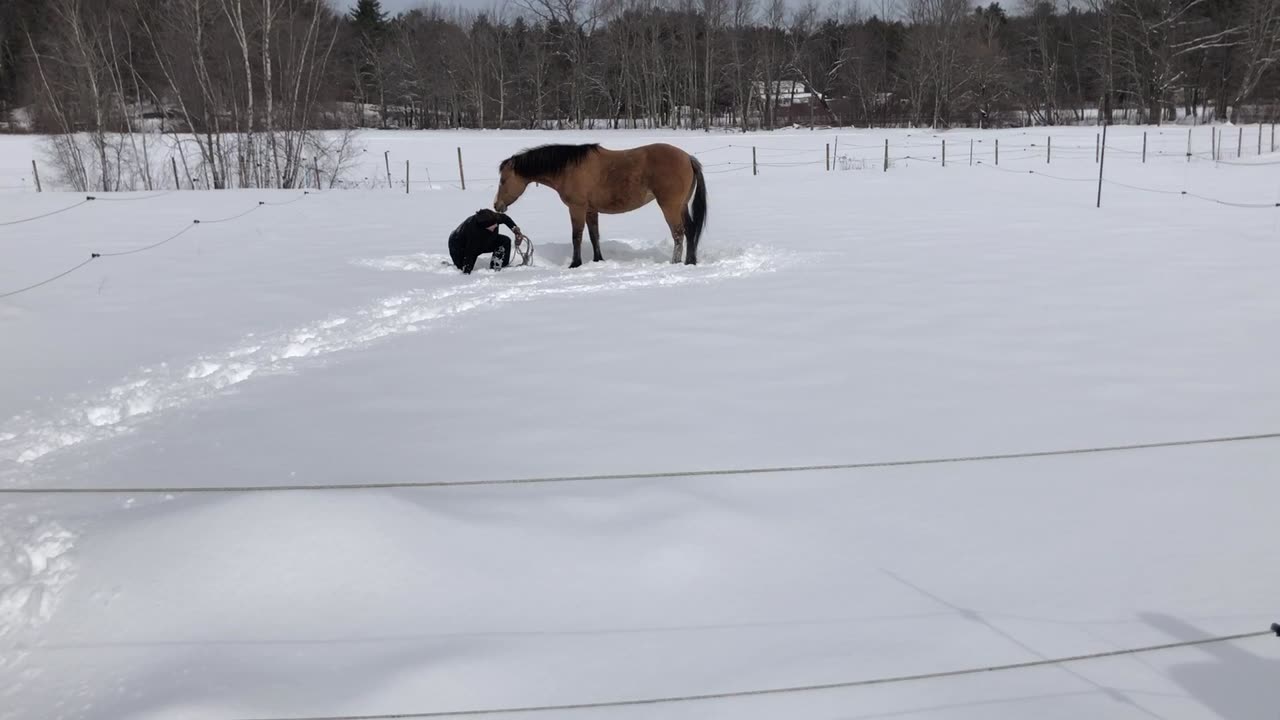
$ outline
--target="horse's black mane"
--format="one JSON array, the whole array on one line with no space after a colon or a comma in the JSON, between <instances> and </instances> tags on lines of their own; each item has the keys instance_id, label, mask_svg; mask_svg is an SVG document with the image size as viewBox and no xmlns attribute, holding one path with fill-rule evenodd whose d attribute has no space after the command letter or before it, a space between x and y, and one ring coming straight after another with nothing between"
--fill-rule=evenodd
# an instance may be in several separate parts
<instances>
[{"instance_id":1,"label":"horse's black mane","mask_svg":"<svg viewBox=\"0 0 1280 720\"><path fill-rule=\"evenodd\" d=\"M555 175L583 160L586 156L600 148L599 144L568 145L564 144L549 144L526 150L503 161L500 166L500 171L511 167L518 175L529 179Z\"/></svg>"}]
</instances>

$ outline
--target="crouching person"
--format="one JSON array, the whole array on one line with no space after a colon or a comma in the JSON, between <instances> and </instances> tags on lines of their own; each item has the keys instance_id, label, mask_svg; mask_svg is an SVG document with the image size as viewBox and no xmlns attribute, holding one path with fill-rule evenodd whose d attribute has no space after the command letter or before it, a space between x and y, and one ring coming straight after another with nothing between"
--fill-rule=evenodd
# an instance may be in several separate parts
<instances>
[{"instance_id":1,"label":"crouching person","mask_svg":"<svg viewBox=\"0 0 1280 720\"><path fill-rule=\"evenodd\" d=\"M491 254L490 268L496 270L509 266L512 253L512 240L498 231L498 224L506 225L515 235L517 247L523 241L524 237L519 228L509 216L487 209L481 209L468 218L452 232L448 241L448 247L453 264L465 274L471 274L479 255Z\"/></svg>"}]
</instances>

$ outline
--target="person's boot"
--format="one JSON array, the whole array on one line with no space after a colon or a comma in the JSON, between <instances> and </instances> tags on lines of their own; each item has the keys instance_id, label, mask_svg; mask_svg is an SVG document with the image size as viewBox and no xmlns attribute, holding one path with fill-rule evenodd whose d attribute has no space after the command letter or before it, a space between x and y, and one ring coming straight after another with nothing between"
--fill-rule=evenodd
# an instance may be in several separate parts
<instances>
[{"instance_id":1,"label":"person's boot","mask_svg":"<svg viewBox=\"0 0 1280 720\"><path fill-rule=\"evenodd\" d=\"M490 268L495 271L500 271L505 264L504 262L505 256L505 250L503 247L499 246L493 253L491 257Z\"/></svg>"}]
</instances>

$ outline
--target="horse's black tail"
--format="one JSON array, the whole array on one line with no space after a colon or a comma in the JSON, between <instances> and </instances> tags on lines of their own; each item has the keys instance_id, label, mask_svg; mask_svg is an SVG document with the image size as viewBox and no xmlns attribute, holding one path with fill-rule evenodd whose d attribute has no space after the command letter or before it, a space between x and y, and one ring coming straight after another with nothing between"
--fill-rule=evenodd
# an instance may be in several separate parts
<instances>
[{"instance_id":1,"label":"horse's black tail","mask_svg":"<svg viewBox=\"0 0 1280 720\"><path fill-rule=\"evenodd\" d=\"M694 173L694 191L692 201L692 210L686 207L683 217L686 246L686 264L696 264L698 243L705 225L707 209L707 196L705 182L702 167L697 158L690 157Z\"/></svg>"}]
</instances>

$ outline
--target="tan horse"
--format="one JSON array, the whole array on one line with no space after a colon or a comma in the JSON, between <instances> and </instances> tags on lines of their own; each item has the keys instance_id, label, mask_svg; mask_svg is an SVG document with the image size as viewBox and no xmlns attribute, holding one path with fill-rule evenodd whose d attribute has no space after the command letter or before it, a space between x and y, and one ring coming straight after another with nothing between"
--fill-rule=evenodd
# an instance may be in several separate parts
<instances>
[{"instance_id":1,"label":"tan horse","mask_svg":"<svg viewBox=\"0 0 1280 720\"><path fill-rule=\"evenodd\" d=\"M581 244L584 225L588 228L596 262L603 260L599 240L598 214L618 214L633 211L656 199L668 224L674 244L672 263L697 264L697 246L706 220L706 192L702 169L699 160L673 145L658 143L620 151L605 149L596 144L574 145L544 145L509 157L500 164L500 182L493 208L502 213L523 194L529 183L538 183L556 190L569 210L572 226L573 258L569 268L581 266Z\"/></svg>"}]
</instances>

